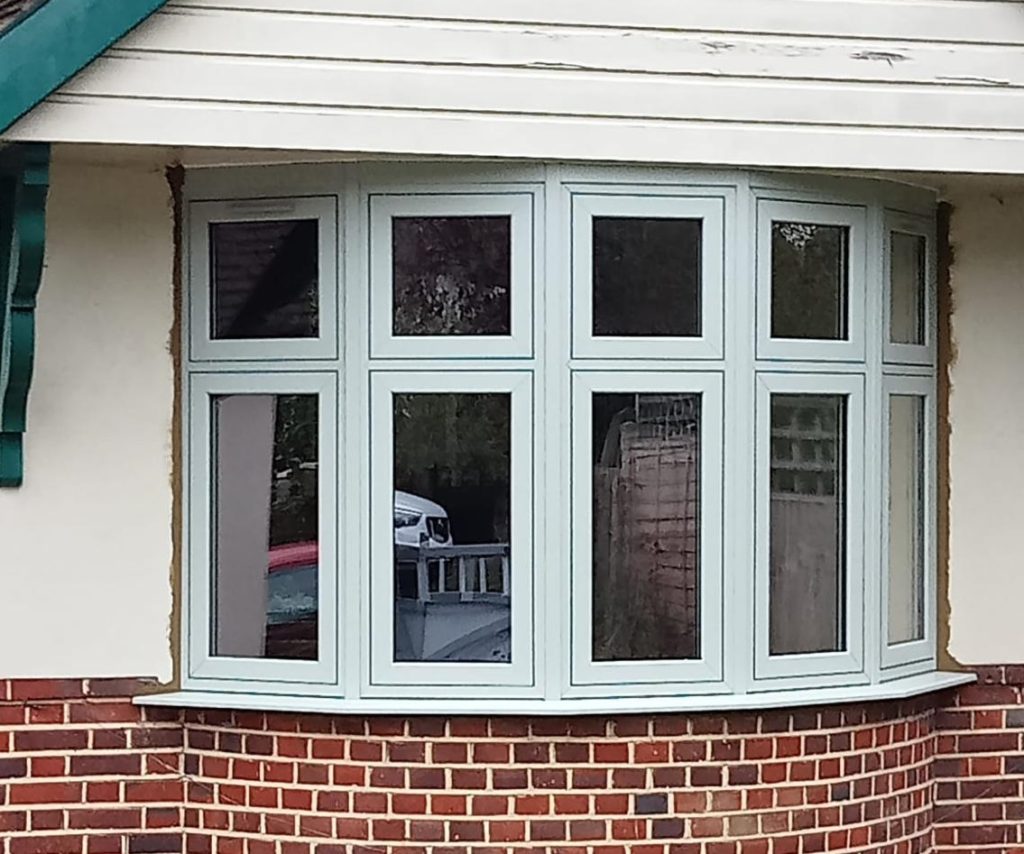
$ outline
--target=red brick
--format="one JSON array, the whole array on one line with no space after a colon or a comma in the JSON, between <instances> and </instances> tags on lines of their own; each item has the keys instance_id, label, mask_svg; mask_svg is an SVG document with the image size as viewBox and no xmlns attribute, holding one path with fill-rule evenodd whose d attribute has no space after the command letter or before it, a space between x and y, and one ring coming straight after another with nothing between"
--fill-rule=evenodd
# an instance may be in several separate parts
<instances>
[{"instance_id":1,"label":"red brick","mask_svg":"<svg viewBox=\"0 0 1024 854\"><path fill-rule=\"evenodd\" d=\"M10 854L79 854L83 850L84 838L79 835L62 835L56 836L49 835L11 838L7 843Z\"/></svg>"},{"instance_id":2,"label":"red brick","mask_svg":"<svg viewBox=\"0 0 1024 854\"><path fill-rule=\"evenodd\" d=\"M143 827L143 814L141 808L114 808L75 810L69 812L69 827L83 829L126 829Z\"/></svg>"},{"instance_id":3,"label":"red brick","mask_svg":"<svg viewBox=\"0 0 1024 854\"><path fill-rule=\"evenodd\" d=\"M125 785L125 800L131 802L181 802L184 796L183 785L180 781L159 781L128 782Z\"/></svg>"},{"instance_id":4,"label":"red brick","mask_svg":"<svg viewBox=\"0 0 1024 854\"><path fill-rule=\"evenodd\" d=\"M23 783L11 785L10 790L10 803L15 804L49 804L82 802L82 784L69 782L51 782L49 783Z\"/></svg>"},{"instance_id":5,"label":"red brick","mask_svg":"<svg viewBox=\"0 0 1024 854\"><path fill-rule=\"evenodd\" d=\"M511 821L497 820L488 823L489 839L493 842L516 842L526 840L527 826L525 822L519 821Z\"/></svg>"},{"instance_id":6,"label":"red brick","mask_svg":"<svg viewBox=\"0 0 1024 854\"><path fill-rule=\"evenodd\" d=\"M74 679L16 679L11 682L10 696L12 700L51 700L83 698L85 694L82 680Z\"/></svg>"}]
</instances>

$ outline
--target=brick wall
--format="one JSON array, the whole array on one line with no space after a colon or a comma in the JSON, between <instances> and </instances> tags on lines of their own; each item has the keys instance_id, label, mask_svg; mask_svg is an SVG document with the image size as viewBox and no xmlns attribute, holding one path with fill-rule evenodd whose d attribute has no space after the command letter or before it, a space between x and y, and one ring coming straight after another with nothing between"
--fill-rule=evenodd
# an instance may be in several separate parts
<instances>
[{"instance_id":1,"label":"brick wall","mask_svg":"<svg viewBox=\"0 0 1024 854\"><path fill-rule=\"evenodd\" d=\"M978 682L957 691L950 706L937 712L936 807L935 854L951 854L955 852L1012 852L1024 854L1024 670L1024 666L989 666L977 668Z\"/></svg>"},{"instance_id":2,"label":"brick wall","mask_svg":"<svg viewBox=\"0 0 1024 854\"><path fill-rule=\"evenodd\" d=\"M329 854L378 852L487 854L531 849L594 854L774 854L809 852L922 852L1011 851L1019 840L1024 757L1020 744L1022 668L985 668L980 685L911 702L760 713L554 718L401 718L141 710L128 701L144 684L133 680L0 681L0 854Z\"/></svg>"},{"instance_id":3,"label":"brick wall","mask_svg":"<svg viewBox=\"0 0 1024 854\"><path fill-rule=\"evenodd\" d=\"M140 709L128 699L145 685L137 680L0 680L0 851L4 854L162 854L181 851L183 795L180 713Z\"/></svg>"}]
</instances>

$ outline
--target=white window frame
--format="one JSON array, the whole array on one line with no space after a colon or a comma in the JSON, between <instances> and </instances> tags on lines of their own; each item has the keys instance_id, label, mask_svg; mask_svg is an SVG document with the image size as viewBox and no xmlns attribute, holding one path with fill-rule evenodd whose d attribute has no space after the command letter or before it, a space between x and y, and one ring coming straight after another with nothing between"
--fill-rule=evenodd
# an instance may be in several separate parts
<instances>
[{"instance_id":1,"label":"white window frame","mask_svg":"<svg viewBox=\"0 0 1024 854\"><path fill-rule=\"evenodd\" d=\"M888 364L897 364L930 366L936 362L937 307L937 287L935 247L935 219L922 216L888 210L884 214L883 265L883 361ZM924 299L924 344L893 343L891 339L891 300L892 288L891 271L892 235L898 233L923 238L925 242Z\"/></svg>"},{"instance_id":2,"label":"white window frame","mask_svg":"<svg viewBox=\"0 0 1024 854\"><path fill-rule=\"evenodd\" d=\"M481 688L502 689L502 696L517 697L538 695L536 653L540 643L535 640L535 520L533 512L537 473L535 469L533 375L529 370L490 371L466 369L446 371L371 370L369 435L377 438L371 445L370 485L364 527L370 531L369 596L364 637L369 639L370 670L363 688L364 696L421 696L425 687L441 688L450 696L477 697ZM394 393L503 393L511 396L511 486L510 509L511 659L510 663L432 662L394 662L393 657L394 617L393 568L394 564L393 501L393 397Z\"/></svg>"},{"instance_id":3,"label":"white window frame","mask_svg":"<svg viewBox=\"0 0 1024 854\"><path fill-rule=\"evenodd\" d=\"M531 357L533 353L533 324L536 236L535 196L533 192L520 184L502 188L451 187L445 192L432 193L422 188L375 190L366 194L369 217L369 300L370 358L399 358L420 357L477 358L484 354L490 359L504 357ZM393 335L392 219L398 217L456 217L508 216L510 220L510 334L506 336L484 335L443 335L399 336Z\"/></svg>"},{"instance_id":4,"label":"white window frame","mask_svg":"<svg viewBox=\"0 0 1024 854\"><path fill-rule=\"evenodd\" d=\"M757 202L756 249L757 358L761 360L800 360L818 362L864 362L866 354L867 208L860 206L819 202L785 201L761 197ZM818 225L846 227L849 233L847 295L847 340L774 338L771 333L772 279L772 224L777 221Z\"/></svg>"},{"instance_id":5,"label":"white window frame","mask_svg":"<svg viewBox=\"0 0 1024 854\"><path fill-rule=\"evenodd\" d=\"M240 198L222 201L195 201L188 204L188 256L189 352L191 359L198 361L214 360L253 361L300 359L333 359L337 357L339 341L338 293L339 221L337 197L332 195L312 196L282 196L274 198ZM269 222L315 219L318 223L318 336L306 338L217 339L212 336L212 257L210 241L210 225L221 223Z\"/></svg>"},{"instance_id":6,"label":"white window frame","mask_svg":"<svg viewBox=\"0 0 1024 854\"><path fill-rule=\"evenodd\" d=\"M588 713L745 708L902 696L949 679L935 670L935 394L930 391L928 424L929 542L925 641L886 648L888 579L878 525L885 525L881 455L886 443L889 389L935 383L934 195L910 187L842 179L669 168L500 164L394 164L390 163L190 169L184 188L183 437L183 690L193 704L362 713ZM512 392L514 432L514 477L514 553L532 555L529 568L517 563L512 642L526 645L509 664L391 662L393 547L390 488L377 474L391 475L390 391ZM590 511L589 474L579 451L591 443L580 419L580 389L607 378L609 391L697 391L695 381L706 382L702 456L702 661L590 662L590 598L579 584L590 580L590 531L573 507ZM210 393L303 393L321 393L321 480L320 661L309 662L209 656L211 506ZM767 583L769 403L771 393L848 394L847 651L769 657ZM593 338L574 309L582 294L593 305L579 232L591 233L587 207L614 215L656 215L702 204L713 212L703 231L702 337L698 338ZM513 231L512 336L391 336L390 211L397 215L512 215ZM320 339L209 340L209 222L305 217L295 205L320 204ZM770 339L770 222L779 219L850 227L849 341ZM883 346L888 336L888 242L891 221L928 229L928 347L896 364ZM717 242L717 269L705 256ZM711 435L712 395L719 421Z\"/></svg>"},{"instance_id":7,"label":"white window frame","mask_svg":"<svg viewBox=\"0 0 1024 854\"><path fill-rule=\"evenodd\" d=\"M647 370L580 370L572 372L571 524L572 538L569 622L571 626L571 684L566 696L589 696L606 694L611 685L620 696L722 692L724 631L722 590L723 518L723 375L718 372ZM596 662L592 660L593 615L592 536L593 475L592 466L592 394L605 392L647 393L698 393L702 396L700 440L700 520L699 585L701 656L696 659L644 661L639 660Z\"/></svg>"},{"instance_id":8,"label":"white window frame","mask_svg":"<svg viewBox=\"0 0 1024 854\"><path fill-rule=\"evenodd\" d=\"M338 618L338 561L337 492L339 477L337 414L337 374L333 372L257 371L191 372L188 390L189 412L186 461L190 475L186 485L189 511L186 528L188 564L185 580L187 590L186 645L189 655L188 678L210 689L278 692L285 685L297 690L337 684L341 657ZM213 593L215 517L213 397L236 394L274 395L289 394L319 394L318 454L319 537L318 614L318 661L216 656L211 653Z\"/></svg>"},{"instance_id":9,"label":"white window frame","mask_svg":"<svg viewBox=\"0 0 1024 854\"><path fill-rule=\"evenodd\" d=\"M935 637L937 575L936 570L936 521L934 512L928 512L937 506L936 461L936 410L935 379L929 376L894 375L888 374L883 377L882 437L882 501L883 523L881 527L881 608L880 633L883 670L918 664L918 669L927 669L936 660ZM890 403L893 396L919 397L923 402L924 428L923 432L924 486L923 491L925 503L922 514L924 526L923 539L923 623L923 638L894 644L889 643L889 543L890 527L888 509L890 492L889 473L891 447L890 442Z\"/></svg>"},{"instance_id":10,"label":"white window frame","mask_svg":"<svg viewBox=\"0 0 1024 854\"><path fill-rule=\"evenodd\" d=\"M756 547L755 570L755 647L754 690L764 690L785 685L819 686L867 681L864 671L864 585L865 535L864 513L866 480L864 460L865 444L865 380L861 374L762 372L758 374L756 394L755 485L756 504L755 515ZM847 397L846 417L845 558L846 649L842 651L771 655L770 650L770 533L771 399L774 394L843 395Z\"/></svg>"},{"instance_id":11,"label":"white window frame","mask_svg":"<svg viewBox=\"0 0 1024 854\"><path fill-rule=\"evenodd\" d=\"M723 355L723 319L725 276L725 225L727 198L722 189L669 187L665 188L645 188L644 194L627 194L620 188L614 192L607 188L571 193L572 249L572 355L577 358L692 359L721 359ZM642 219L647 218L699 220L701 224L701 266L699 288L699 309L701 316L701 334L697 336L597 336L593 334L593 218L605 216Z\"/></svg>"}]
</instances>

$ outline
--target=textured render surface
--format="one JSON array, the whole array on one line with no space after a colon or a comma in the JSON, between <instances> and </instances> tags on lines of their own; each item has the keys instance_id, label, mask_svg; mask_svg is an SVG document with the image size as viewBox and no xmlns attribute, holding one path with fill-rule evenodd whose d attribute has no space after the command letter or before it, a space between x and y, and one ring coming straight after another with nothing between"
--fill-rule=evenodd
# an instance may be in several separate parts
<instances>
[{"instance_id":1,"label":"textured render surface","mask_svg":"<svg viewBox=\"0 0 1024 854\"><path fill-rule=\"evenodd\" d=\"M33 472L21 489L0 491L0 534L3 589L0 598L0 672L4 677L144 674L166 679L172 674L169 642L171 535L170 441L173 377L167 339L172 321L172 221L168 191L161 163L113 169L71 162L57 149L52 167L46 260L37 313L36 358L25 451L27 468Z\"/></svg>"},{"instance_id":2,"label":"textured render surface","mask_svg":"<svg viewBox=\"0 0 1024 854\"><path fill-rule=\"evenodd\" d=\"M1021 381L1021 368L1024 364L1024 338L1020 323L1024 310L1024 195L964 194L952 194L953 214L950 233L955 258L951 272L953 361L950 371L950 654L963 664L982 664L992 661L1024 662L1024 634L1021 630L1021 604L1024 600L1024 556L1019 539L1024 513L1024 385Z\"/></svg>"}]
</instances>

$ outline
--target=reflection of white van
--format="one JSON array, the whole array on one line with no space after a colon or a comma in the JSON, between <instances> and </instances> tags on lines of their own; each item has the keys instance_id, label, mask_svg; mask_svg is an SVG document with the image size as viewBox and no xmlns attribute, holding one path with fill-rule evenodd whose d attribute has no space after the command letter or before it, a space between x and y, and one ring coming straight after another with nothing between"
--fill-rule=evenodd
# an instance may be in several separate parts
<instances>
[{"instance_id":1,"label":"reflection of white van","mask_svg":"<svg viewBox=\"0 0 1024 854\"><path fill-rule=\"evenodd\" d=\"M428 499L401 491L396 490L394 494L394 544L400 545L418 546L422 544L433 545L452 545L452 538L448 514L442 506Z\"/></svg>"}]
</instances>

